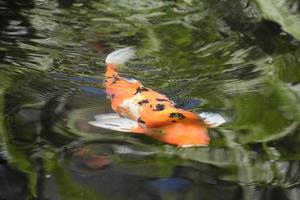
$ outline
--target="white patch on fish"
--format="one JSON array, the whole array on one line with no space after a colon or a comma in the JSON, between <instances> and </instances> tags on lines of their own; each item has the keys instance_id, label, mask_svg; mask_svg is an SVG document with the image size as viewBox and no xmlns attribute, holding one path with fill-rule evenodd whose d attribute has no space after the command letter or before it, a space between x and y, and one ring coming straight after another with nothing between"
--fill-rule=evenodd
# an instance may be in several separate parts
<instances>
[{"instance_id":1,"label":"white patch on fish","mask_svg":"<svg viewBox=\"0 0 300 200\"><path fill-rule=\"evenodd\" d=\"M130 79L128 78L123 78L124 80L129 82L130 83L136 83L139 82L135 79L131 78Z\"/></svg>"},{"instance_id":2,"label":"white patch on fish","mask_svg":"<svg viewBox=\"0 0 300 200\"><path fill-rule=\"evenodd\" d=\"M140 102L143 98L144 97L140 94L137 94L132 97L128 99L123 100L123 101L120 106L121 107L124 109L128 110L130 114L131 113L137 120L140 116L140 110L141 106L137 103Z\"/></svg>"}]
</instances>

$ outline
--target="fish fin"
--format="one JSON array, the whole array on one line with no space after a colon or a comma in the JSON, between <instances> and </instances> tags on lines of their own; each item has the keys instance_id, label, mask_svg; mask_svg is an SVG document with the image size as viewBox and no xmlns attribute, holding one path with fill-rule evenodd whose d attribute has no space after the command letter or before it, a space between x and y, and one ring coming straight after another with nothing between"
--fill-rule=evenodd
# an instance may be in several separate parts
<instances>
[{"instance_id":1,"label":"fish fin","mask_svg":"<svg viewBox=\"0 0 300 200\"><path fill-rule=\"evenodd\" d=\"M124 132L132 132L138 128L138 123L132 120L125 118L119 116L118 114L114 113L109 113L107 114L102 114L94 116L95 120L96 121L89 121L88 123L94 126L106 129L114 130Z\"/></svg>"},{"instance_id":2,"label":"fish fin","mask_svg":"<svg viewBox=\"0 0 300 200\"><path fill-rule=\"evenodd\" d=\"M126 47L128 48L124 48L116 50L110 53L106 58L106 64L114 64L118 65L126 63L126 62L135 57L135 50L131 47Z\"/></svg>"},{"instance_id":3,"label":"fish fin","mask_svg":"<svg viewBox=\"0 0 300 200\"><path fill-rule=\"evenodd\" d=\"M202 112L197 115L205 122L205 123L211 127L215 127L219 126L227 121L224 118L224 117L217 113L207 112Z\"/></svg>"}]
</instances>

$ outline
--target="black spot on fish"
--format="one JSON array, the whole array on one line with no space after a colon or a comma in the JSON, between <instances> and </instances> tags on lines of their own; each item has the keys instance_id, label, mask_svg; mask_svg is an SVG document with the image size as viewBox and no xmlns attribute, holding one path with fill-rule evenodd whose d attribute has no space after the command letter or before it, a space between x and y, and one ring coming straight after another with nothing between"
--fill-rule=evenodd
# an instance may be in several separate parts
<instances>
[{"instance_id":1,"label":"black spot on fish","mask_svg":"<svg viewBox=\"0 0 300 200\"><path fill-rule=\"evenodd\" d=\"M150 100L147 99L143 100L137 103L140 105L146 104L150 102L148 101Z\"/></svg>"},{"instance_id":2,"label":"black spot on fish","mask_svg":"<svg viewBox=\"0 0 300 200\"><path fill-rule=\"evenodd\" d=\"M145 124L145 121L142 120L140 116L137 121L140 123Z\"/></svg>"},{"instance_id":3,"label":"black spot on fish","mask_svg":"<svg viewBox=\"0 0 300 200\"><path fill-rule=\"evenodd\" d=\"M156 104L155 109L152 110L155 111L161 111L165 109L165 105L163 104Z\"/></svg>"},{"instance_id":4,"label":"black spot on fish","mask_svg":"<svg viewBox=\"0 0 300 200\"><path fill-rule=\"evenodd\" d=\"M170 122L175 123L176 123L176 120L173 120Z\"/></svg>"},{"instance_id":5,"label":"black spot on fish","mask_svg":"<svg viewBox=\"0 0 300 200\"><path fill-rule=\"evenodd\" d=\"M183 119L187 118L181 113L170 113L169 118L174 118Z\"/></svg>"},{"instance_id":6,"label":"black spot on fish","mask_svg":"<svg viewBox=\"0 0 300 200\"><path fill-rule=\"evenodd\" d=\"M120 78L114 75L113 76L113 80L111 84L112 85L118 83L116 82L120 80Z\"/></svg>"},{"instance_id":7,"label":"black spot on fish","mask_svg":"<svg viewBox=\"0 0 300 200\"><path fill-rule=\"evenodd\" d=\"M144 87L139 87L135 90L137 91L133 94L136 95L137 94L145 91L149 91L150 90Z\"/></svg>"},{"instance_id":8,"label":"black spot on fish","mask_svg":"<svg viewBox=\"0 0 300 200\"><path fill-rule=\"evenodd\" d=\"M164 101L169 102L169 100L167 99L160 98L156 98L157 101Z\"/></svg>"},{"instance_id":9,"label":"black spot on fish","mask_svg":"<svg viewBox=\"0 0 300 200\"><path fill-rule=\"evenodd\" d=\"M115 98L115 94L111 94L111 97L112 99Z\"/></svg>"}]
</instances>

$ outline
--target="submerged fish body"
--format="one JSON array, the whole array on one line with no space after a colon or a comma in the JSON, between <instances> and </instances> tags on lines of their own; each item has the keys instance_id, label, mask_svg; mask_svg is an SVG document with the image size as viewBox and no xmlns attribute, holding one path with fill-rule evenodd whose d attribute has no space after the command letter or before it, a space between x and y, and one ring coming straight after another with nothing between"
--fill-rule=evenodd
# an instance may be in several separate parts
<instances>
[{"instance_id":1,"label":"submerged fish body","mask_svg":"<svg viewBox=\"0 0 300 200\"><path fill-rule=\"evenodd\" d=\"M96 116L96 121L90 122L92 125L104 128L109 128L115 130L144 134L160 141L180 147L199 146L206 145L209 143L210 139L207 133L207 127L213 125L206 122L208 118L204 119L196 113L177 108L176 109L175 103L164 95L142 85L139 81L131 80L121 77L117 71L119 65L123 64L134 56L134 50L131 48L123 48L115 51L109 54L106 59L106 63L105 84L106 92L111 101L112 109L119 115L113 114L104 114ZM225 121L219 114L218 121L213 122L219 124Z\"/></svg>"}]
</instances>

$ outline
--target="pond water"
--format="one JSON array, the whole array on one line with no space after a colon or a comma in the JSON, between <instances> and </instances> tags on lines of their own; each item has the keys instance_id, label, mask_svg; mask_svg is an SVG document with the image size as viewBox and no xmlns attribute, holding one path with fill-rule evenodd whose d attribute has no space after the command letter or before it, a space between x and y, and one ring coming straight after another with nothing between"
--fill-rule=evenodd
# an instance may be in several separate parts
<instances>
[{"instance_id":1,"label":"pond water","mask_svg":"<svg viewBox=\"0 0 300 200\"><path fill-rule=\"evenodd\" d=\"M300 111L300 43L290 35L280 29L279 25L262 19L254 4L248 1L190 0L169 1L109 0L62 0L56 1L44 0L28 1L22 0L8 1L0 0L0 138L1 144L0 175L0 199L14 200L29 199L49 200L70 199L136 199L140 200L165 199L216 199L220 200L261 199L300 199L300 131L299 127ZM167 95L181 107L197 112L206 111L221 113L228 122L217 128L209 129L211 143L206 147L189 148L181 149L141 136L96 128L88 124L95 114L112 112L102 84L105 56L113 50L134 45L139 56L121 69L122 75L139 80L146 86Z\"/></svg>"}]
</instances>

